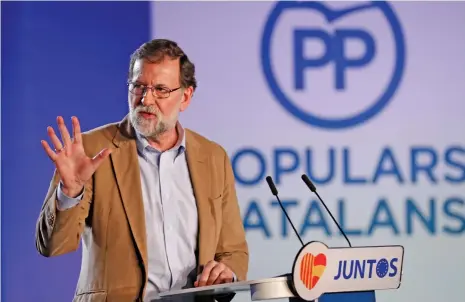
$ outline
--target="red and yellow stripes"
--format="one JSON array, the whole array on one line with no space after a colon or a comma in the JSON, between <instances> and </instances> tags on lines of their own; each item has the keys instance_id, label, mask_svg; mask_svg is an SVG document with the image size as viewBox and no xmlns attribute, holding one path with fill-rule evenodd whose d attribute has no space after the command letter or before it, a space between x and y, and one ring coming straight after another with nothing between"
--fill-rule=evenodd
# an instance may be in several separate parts
<instances>
[{"instance_id":1,"label":"red and yellow stripes","mask_svg":"<svg viewBox=\"0 0 465 302\"><path fill-rule=\"evenodd\" d=\"M300 276L301 280L308 289L312 289L317 283L321 277L326 267L326 256L323 254L319 254L316 256L308 252L302 259L300 267Z\"/></svg>"}]
</instances>

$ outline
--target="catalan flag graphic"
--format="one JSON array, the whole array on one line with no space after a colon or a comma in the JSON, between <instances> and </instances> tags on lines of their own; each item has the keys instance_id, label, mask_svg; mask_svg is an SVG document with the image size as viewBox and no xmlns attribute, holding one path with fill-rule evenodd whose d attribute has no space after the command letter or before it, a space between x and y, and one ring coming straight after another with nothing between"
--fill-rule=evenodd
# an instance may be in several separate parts
<instances>
[{"instance_id":1,"label":"catalan flag graphic","mask_svg":"<svg viewBox=\"0 0 465 302\"><path fill-rule=\"evenodd\" d=\"M317 283L321 277L326 267L326 256L323 254L319 254L316 256L308 252L303 258L301 262L300 269L300 276L301 280L308 289L312 289Z\"/></svg>"}]
</instances>

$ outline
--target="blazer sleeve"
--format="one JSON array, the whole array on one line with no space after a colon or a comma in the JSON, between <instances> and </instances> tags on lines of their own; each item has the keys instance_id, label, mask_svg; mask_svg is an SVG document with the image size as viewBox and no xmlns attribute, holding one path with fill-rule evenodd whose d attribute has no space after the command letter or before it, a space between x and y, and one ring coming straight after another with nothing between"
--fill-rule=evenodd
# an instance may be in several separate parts
<instances>
[{"instance_id":1,"label":"blazer sleeve","mask_svg":"<svg viewBox=\"0 0 465 302\"><path fill-rule=\"evenodd\" d=\"M82 197L76 205L62 209L57 209L58 201L57 194L60 181L59 173L55 170L51 181L37 221L35 234L36 248L41 255L48 257L60 255L72 252L78 249L82 233L84 229L91 205L93 197L93 176L85 185Z\"/></svg>"},{"instance_id":2,"label":"blazer sleeve","mask_svg":"<svg viewBox=\"0 0 465 302\"><path fill-rule=\"evenodd\" d=\"M224 183L222 207L222 214L223 218L219 240L215 256L215 260L220 261L227 265L235 273L238 282L247 280L249 256L248 246L244 229L240 213L240 209L236 194L234 174L230 160L226 152L223 149L224 155Z\"/></svg>"}]
</instances>

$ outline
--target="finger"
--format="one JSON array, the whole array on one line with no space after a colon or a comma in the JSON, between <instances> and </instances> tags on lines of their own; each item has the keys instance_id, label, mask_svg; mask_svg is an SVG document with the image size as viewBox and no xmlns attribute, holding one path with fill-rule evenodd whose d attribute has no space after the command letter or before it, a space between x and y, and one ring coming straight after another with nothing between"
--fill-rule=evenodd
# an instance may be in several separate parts
<instances>
[{"instance_id":1,"label":"finger","mask_svg":"<svg viewBox=\"0 0 465 302\"><path fill-rule=\"evenodd\" d=\"M47 126L47 131L50 138L55 149L57 150L61 150L63 147L62 143L61 142L57 136L53 128L49 126L48 128Z\"/></svg>"},{"instance_id":2,"label":"finger","mask_svg":"<svg viewBox=\"0 0 465 302\"><path fill-rule=\"evenodd\" d=\"M78 118L74 116L73 115L72 120L73 132L74 142L80 144L82 141L80 124Z\"/></svg>"},{"instance_id":3,"label":"finger","mask_svg":"<svg viewBox=\"0 0 465 302\"><path fill-rule=\"evenodd\" d=\"M209 275L208 279L206 283L207 285L211 285L215 283L215 282L223 271L226 269L225 265L221 263L218 263L211 271Z\"/></svg>"},{"instance_id":4,"label":"finger","mask_svg":"<svg viewBox=\"0 0 465 302\"><path fill-rule=\"evenodd\" d=\"M93 157L92 162L95 171L103 161L111 154L112 150L107 148L102 149L97 155Z\"/></svg>"},{"instance_id":5,"label":"finger","mask_svg":"<svg viewBox=\"0 0 465 302\"><path fill-rule=\"evenodd\" d=\"M233 277L232 272L231 272L228 270L224 270L218 277L213 284L231 283L233 281Z\"/></svg>"},{"instance_id":6,"label":"finger","mask_svg":"<svg viewBox=\"0 0 465 302\"><path fill-rule=\"evenodd\" d=\"M211 261L209 261L204 267L204 268L197 281L198 281L198 286L204 286L207 284L207 280L208 280L212 269L216 266L217 262L213 260Z\"/></svg>"},{"instance_id":7,"label":"finger","mask_svg":"<svg viewBox=\"0 0 465 302\"><path fill-rule=\"evenodd\" d=\"M58 115L57 120L58 128L65 147L66 147L68 150L71 144L71 140L69 132L66 126L62 117Z\"/></svg>"},{"instance_id":8,"label":"finger","mask_svg":"<svg viewBox=\"0 0 465 302\"><path fill-rule=\"evenodd\" d=\"M45 140L41 140L41 144L47 154L52 161L55 161L57 158L57 154L51 149L49 145Z\"/></svg>"}]
</instances>

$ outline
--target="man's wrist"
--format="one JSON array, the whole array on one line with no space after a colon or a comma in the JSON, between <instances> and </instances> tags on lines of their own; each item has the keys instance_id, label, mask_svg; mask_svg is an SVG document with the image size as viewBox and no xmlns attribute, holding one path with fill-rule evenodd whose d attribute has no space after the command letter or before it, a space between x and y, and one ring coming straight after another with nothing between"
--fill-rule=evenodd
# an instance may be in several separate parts
<instances>
[{"instance_id":1,"label":"man's wrist","mask_svg":"<svg viewBox=\"0 0 465 302\"><path fill-rule=\"evenodd\" d=\"M69 198L76 198L80 195L81 195L84 189L84 187L78 188L73 188L69 189L65 187L65 186L60 183L61 187L61 189L64 195L65 195Z\"/></svg>"},{"instance_id":2,"label":"man's wrist","mask_svg":"<svg viewBox=\"0 0 465 302\"><path fill-rule=\"evenodd\" d=\"M59 211L63 211L74 207L82 200L84 193L84 187L81 193L77 196L73 198L64 193L63 190L62 183L60 182L57 188L57 193L56 191L57 197L57 208Z\"/></svg>"}]
</instances>

